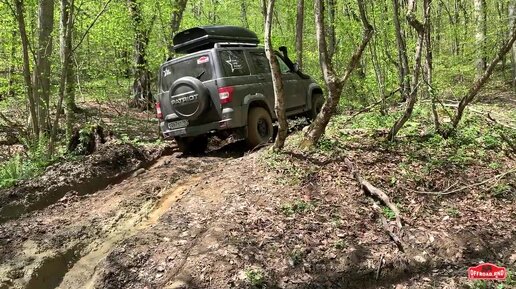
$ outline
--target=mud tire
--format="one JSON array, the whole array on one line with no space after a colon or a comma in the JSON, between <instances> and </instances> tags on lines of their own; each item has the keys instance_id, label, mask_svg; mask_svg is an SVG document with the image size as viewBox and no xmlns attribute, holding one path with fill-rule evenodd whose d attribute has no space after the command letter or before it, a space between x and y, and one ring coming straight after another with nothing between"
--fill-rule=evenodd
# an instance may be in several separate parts
<instances>
[{"instance_id":1,"label":"mud tire","mask_svg":"<svg viewBox=\"0 0 516 289\"><path fill-rule=\"evenodd\" d=\"M321 110L325 100L324 99L323 95L319 93L314 93L312 99L312 106L307 116L309 120L314 120L318 114Z\"/></svg>"},{"instance_id":2,"label":"mud tire","mask_svg":"<svg viewBox=\"0 0 516 289\"><path fill-rule=\"evenodd\" d=\"M274 130L273 128L272 119L268 111L261 107L255 107L250 109L248 117L247 134L247 138L246 140L248 147L253 148L257 146L268 142L272 139Z\"/></svg>"}]
</instances>

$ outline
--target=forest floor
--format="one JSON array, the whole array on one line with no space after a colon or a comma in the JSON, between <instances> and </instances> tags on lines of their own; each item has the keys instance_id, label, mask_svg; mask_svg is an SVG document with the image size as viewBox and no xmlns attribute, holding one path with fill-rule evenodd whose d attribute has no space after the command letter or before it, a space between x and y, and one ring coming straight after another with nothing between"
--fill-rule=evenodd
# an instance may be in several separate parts
<instances>
[{"instance_id":1,"label":"forest floor","mask_svg":"<svg viewBox=\"0 0 516 289\"><path fill-rule=\"evenodd\" d=\"M155 141L156 126L146 113L130 114L141 122L126 120L137 125L130 129L118 119L116 123L103 122L118 135L90 156L54 164L38 177L0 191L0 288L50 289L55 288L367 288L516 288L516 160L514 155L481 113L489 113L500 122L514 124L516 109L513 95L501 97L497 94L484 103L478 103L473 108L480 113L470 113L460 134L450 140L426 134L431 118L428 111L418 110L397 142L388 143L381 139L389 123L373 114L360 115L350 124L346 115L337 115L317 148L308 152L296 149L302 132L293 132L284 153L273 153L267 147L257 151L246 151L240 142L213 143L206 155L186 156L177 151L174 144ZM351 161L363 177L389 195L401 213L404 229L395 231L403 243L403 252L391 239L382 225L379 213L372 207L372 198L364 194L346 164L346 159ZM467 279L467 268L481 262L491 262L507 267L510 277L504 282L474 282ZM113 112L108 105L85 105L97 117L109 119ZM395 226L393 211L379 203L390 228Z\"/></svg>"}]
</instances>

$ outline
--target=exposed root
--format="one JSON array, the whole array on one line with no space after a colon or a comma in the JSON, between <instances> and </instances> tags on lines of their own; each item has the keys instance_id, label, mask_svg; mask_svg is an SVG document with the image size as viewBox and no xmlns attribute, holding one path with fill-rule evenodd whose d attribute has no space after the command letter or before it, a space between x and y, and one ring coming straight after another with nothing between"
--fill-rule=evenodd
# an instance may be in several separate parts
<instances>
[{"instance_id":1,"label":"exposed root","mask_svg":"<svg viewBox=\"0 0 516 289\"><path fill-rule=\"evenodd\" d=\"M374 196L379 199L394 212L396 219L396 223L399 229L403 228L402 227L402 222L398 208L391 202L387 194L386 194L381 190L374 186L369 182L365 179L361 177L358 171L353 164L349 159L345 159L346 164L351 171L356 181L360 184L362 189L366 194Z\"/></svg>"},{"instance_id":2,"label":"exposed root","mask_svg":"<svg viewBox=\"0 0 516 289\"><path fill-rule=\"evenodd\" d=\"M400 233L402 229L402 223L399 210L397 208L390 200L387 194L382 191L374 186L366 180L360 176L359 172L353 164L349 159L345 159L345 163L351 171L353 175L356 180L360 185L365 194L371 196L375 197L381 200L384 204L390 208L395 215L396 220L396 224ZM400 251L404 252L404 246L401 240L390 227L380 207L372 199L372 205L373 209L377 212L381 220L383 228L388 234L392 240L397 246Z\"/></svg>"}]
</instances>

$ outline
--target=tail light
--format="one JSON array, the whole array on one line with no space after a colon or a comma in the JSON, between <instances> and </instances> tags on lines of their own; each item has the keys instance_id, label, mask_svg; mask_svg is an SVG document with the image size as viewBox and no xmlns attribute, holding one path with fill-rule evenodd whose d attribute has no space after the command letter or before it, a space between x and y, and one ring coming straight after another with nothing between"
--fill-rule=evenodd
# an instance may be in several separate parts
<instances>
[{"instance_id":1,"label":"tail light","mask_svg":"<svg viewBox=\"0 0 516 289\"><path fill-rule=\"evenodd\" d=\"M222 87L218 88L218 92L221 105L222 104L226 104L232 102L233 98L234 87L228 86L226 87Z\"/></svg>"},{"instance_id":2,"label":"tail light","mask_svg":"<svg viewBox=\"0 0 516 289\"><path fill-rule=\"evenodd\" d=\"M163 116L160 105L160 102L156 102L155 104L156 112L156 117L161 120L162 118L163 120Z\"/></svg>"}]
</instances>

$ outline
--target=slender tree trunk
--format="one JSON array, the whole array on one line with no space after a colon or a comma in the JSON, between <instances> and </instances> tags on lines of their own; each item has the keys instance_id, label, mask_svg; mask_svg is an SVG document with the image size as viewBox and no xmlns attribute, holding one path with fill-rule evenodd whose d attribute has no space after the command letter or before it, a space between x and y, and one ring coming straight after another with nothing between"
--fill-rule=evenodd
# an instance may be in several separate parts
<instances>
[{"instance_id":1,"label":"slender tree trunk","mask_svg":"<svg viewBox=\"0 0 516 289\"><path fill-rule=\"evenodd\" d=\"M365 49L373 35L373 28L370 24L367 19L363 0L357 0L358 5L360 12L360 16L363 27L363 37L361 42L351 57L341 78L338 78L333 68L329 55L326 39L326 35L324 17L324 7L323 0L314 0L314 6L316 33L320 64L323 75L328 91L328 95L327 100L323 106L321 111L305 133L305 138L301 145L303 147L310 147L315 145L323 134L330 119L335 112L340 99L341 93L343 88L349 79L352 73L358 65Z\"/></svg>"},{"instance_id":2,"label":"slender tree trunk","mask_svg":"<svg viewBox=\"0 0 516 289\"><path fill-rule=\"evenodd\" d=\"M426 88L427 97L431 98L432 104L432 111L434 120L434 124L436 131L440 131L440 122L436 104L437 100L437 96L433 90L433 54L432 37L432 33L431 10L432 0L424 0L423 6L425 18L425 43L426 47L425 64L425 68L424 70L425 74Z\"/></svg>"},{"instance_id":3,"label":"slender tree trunk","mask_svg":"<svg viewBox=\"0 0 516 289\"><path fill-rule=\"evenodd\" d=\"M399 0L393 0L393 11L394 15L393 19L395 30L396 38L398 49L398 58L399 68L398 66L399 76L400 90L402 98L402 101L406 101L410 92L409 66L408 61L406 43L404 33L402 29L399 17L400 9Z\"/></svg>"},{"instance_id":4,"label":"slender tree trunk","mask_svg":"<svg viewBox=\"0 0 516 289\"><path fill-rule=\"evenodd\" d=\"M299 69L302 69L303 59L303 45L304 11L304 0L298 0L297 3L296 27L296 51L297 61Z\"/></svg>"},{"instance_id":5,"label":"slender tree trunk","mask_svg":"<svg viewBox=\"0 0 516 289\"><path fill-rule=\"evenodd\" d=\"M268 3L266 16L265 20L264 37L265 52L270 64L275 98L275 111L278 121L279 126L278 129L278 134L274 144L274 151L282 150L287 136L288 125L285 110L285 96L281 72L278 61L274 52L271 41L272 27L275 0L269 0Z\"/></svg>"},{"instance_id":6,"label":"slender tree trunk","mask_svg":"<svg viewBox=\"0 0 516 289\"><path fill-rule=\"evenodd\" d=\"M395 123L389 132L388 139L393 141L399 131L410 118L412 114L414 106L417 101L417 93L419 85L419 79L421 68L421 59L425 37L426 32L425 27L426 25L420 22L416 17L414 13L416 4L414 0L409 0L408 7L408 12L405 18L418 34L418 38L416 46L416 50L413 70L412 81L409 87L404 113ZM425 9L424 14L428 11ZM424 15L425 19L428 16Z\"/></svg>"},{"instance_id":7,"label":"slender tree trunk","mask_svg":"<svg viewBox=\"0 0 516 289\"><path fill-rule=\"evenodd\" d=\"M452 134L457 128L461 120L464 113L465 108L471 103L480 90L490 78L496 66L500 61L513 47L516 41L516 27L514 24L511 29L511 34L509 38L501 48L500 48L495 57L489 64L483 74L475 80L475 81L464 97L461 100L457 109L457 111L452 123L452 129L444 132L443 133L444 136L448 136Z\"/></svg>"},{"instance_id":8,"label":"slender tree trunk","mask_svg":"<svg viewBox=\"0 0 516 289\"><path fill-rule=\"evenodd\" d=\"M240 7L240 11L242 23L245 28L249 28L248 15L247 17L248 4L246 0L242 0L241 3Z\"/></svg>"},{"instance_id":9,"label":"slender tree trunk","mask_svg":"<svg viewBox=\"0 0 516 289\"><path fill-rule=\"evenodd\" d=\"M174 0L172 8L171 18L170 25L170 35L168 51L169 51L169 58L170 56L171 58L174 53L172 40L176 33L179 31L185 9L187 5L187 0Z\"/></svg>"},{"instance_id":10,"label":"slender tree trunk","mask_svg":"<svg viewBox=\"0 0 516 289\"><path fill-rule=\"evenodd\" d=\"M486 35L487 27L486 0L474 0L475 8L476 33L475 35L477 54L476 68L477 70L477 76L482 76L486 68Z\"/></svg>"},{"instance_id":11,"label":"slender tree trunk","mask_svg":"<svg viewBox=\"0 0 516 289\"><path fill-rule=\"evenodd\" d=\"M512 82L513 89L516 89L516 45L512 45L514 46L511 49L511 54L512 74L512 79L511 84ZM510 29L515 26L516 18L516 1L514 0L510 0L509 5L509 27Z\"/></svg>"},{"instance_id":12,"label":"slender tree trunk","mask_svg":"<svg viewBox=\"0 0 516 289\"><path fill-rule=\"evenodd\" d=\"M128 7L131 15L133 27L135 35L134 44L134 62L133 75L135 79L133 83L132 90L134 104L142 108L148 108L152 99L150 70L148 69L147 52L147 47L149 40L149 35L153 25L156 15L155 14L151 22L149 29L145 29L140 4L137 0L128 0Z\"/></svg>"},{"instance_id":13,"label":"slender tree trunk","mask_svg":"<svg viewBox=\"0 0 516 289\"><path fill-rule=\"evenodd\" d=\"M52 34L54 22L54 0L39 0L38 23L38 45L36 63L36 68L34 69L35 91L37 96L35 99L39 100L38 111L40 130L40 134L48 135L50 131L49 122L50 101L51 85L50 81L51 75L51 59L53 44Z\"/></svg>"},{"instance_id":14,"label":"slender tree trunk","mask_svg":"<svg viewBox=\"0 0 516 289\"><path fill-rule=\"evenodd\" d=\"M328 19L327 23L328 27L327 31L328 41L328 46L329 46L328 50L330 61L332 60L337 48L336 29L335 31L336 26L335 22L336 6L335 0L327 0Z\"/></svg>"},{"instance_id":15,"label":"slender tree trunk","mask_svg":"<svg viewBox=\"0 0 516 289\"><path fill-rule=\"evenodd\" d=\"M39 120L37 112L37 108L38 102L35 98L34 89L33 83L31 77L30 63L29 50L29 41L26 29L24 13L24 5L23 0L15 0L16 13L16 17L17 21L22 45L23 65L23 73L29 107L30 115L30 119L32 130L32 134L34 141L38 142L40 131L39 124Z\"/></svg>"},{"instance_id":16,"label":"slender tree trunk","mask_svg":"<svg viewBox=\"0 0 516 289\"><path fill-rule=\"evenodd\" d=\"M13 28L13 30L11 34L12 36L11 42L10 44L11 48L9 60L8 76L8 80L7 97L14 97L15 93L14 88L14 79L13 77L15 70L16 46L16 42L17 32L15 28ZM0 99L1 101L1 97L0 95Z\"/></svg>"},{"instance_id":17,"label":"slender tree trunk","mask_svg":"<svg viewBox=\"0 0 516 289\"><path fill-rule=\"evenodd\" d=\"M60 53L61 73L59 87L59 91L57 109L50 136L48 153L51 158L53 156L55 149L55 144L57 136L57 132L61 115L61 110L67 89L68 82L74 80L69 79L70 75L68 71L69 69L71 60L72 44L73 16L74 0L61 0L60 3L61 8L60 29ZM67 123L67 135L71 136L72 125ZM66 107L67 120L70 117L69 114L73 114L73 111L69 111Z\"/></svg>"}]
</instances>

